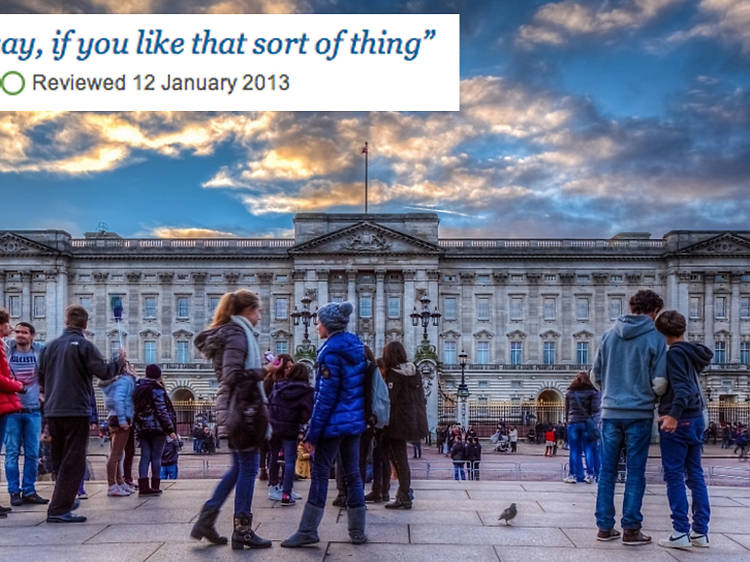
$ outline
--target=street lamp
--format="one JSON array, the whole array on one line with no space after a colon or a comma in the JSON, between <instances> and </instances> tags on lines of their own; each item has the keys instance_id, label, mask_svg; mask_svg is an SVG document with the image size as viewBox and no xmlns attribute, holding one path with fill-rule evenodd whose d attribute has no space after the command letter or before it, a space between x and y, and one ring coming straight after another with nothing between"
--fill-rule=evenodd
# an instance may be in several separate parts
<instances>
[{"instance_id":1,"label":"street lamp","mask_svg":"<svg viewBox=\"0 0 750 562\"><path fill-rule=\"evenodd\" d=\"M299 326L301 322L304 327L303 343L297 347L295 355L297 360L307 360L311 365L315 362L316 354L316 349L309 339L309 327L311 324L315 325L318 323L317 314L317 309L314 311L310 311L311 298L305 295L301 300L302 310L298 310L297 305L291 315L294 326Z\"/></svg>"},{"instance_id":2,"label":"street lamp","mask_svg":"<svg viewBox=\"0 0 750 562\"><path fill-rule=\"evenodd\" d=\"M470 394L468 387L465 382L465 368L468 361L468 355L463 349L458 356L461 369L461 382L458 387L457 391L457 395L460 401L461 411L459 418L459 424L468 430L468 398Z\"/></svg>"},{"instance_id":3,"label":"street lamp","mask_svg":"<svg viewBox=\"0 0 750 562\"><path fill-rule=\"evenodd\" d=\"M441 315L436 306L433 312L430 312L429 307L431 301L427 295L424 295L420 300L422 304L422 310L420 313L415 306L413 311L410 315L413 327L417 327L421 324L423 328L423 343L428 341L427 329L431 321L433 326L438 326Z\"/></svg>"}]
</instances>

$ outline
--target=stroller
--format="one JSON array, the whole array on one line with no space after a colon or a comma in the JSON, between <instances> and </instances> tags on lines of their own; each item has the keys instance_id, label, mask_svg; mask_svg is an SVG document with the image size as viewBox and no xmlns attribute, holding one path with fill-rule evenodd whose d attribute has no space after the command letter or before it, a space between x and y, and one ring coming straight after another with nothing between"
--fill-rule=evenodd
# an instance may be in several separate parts
<instances>
[{"instance_id":1,"label":"stroller","mask_svg":"<svg viewBox=\"0 0 750 562\"><path fill-rule=\"evenodd\" d=\"M499 439L495 448L496 452L506 453L510 453L510 444L509 439L507 435L501 435Z\"/></svg>"}]
</instances>

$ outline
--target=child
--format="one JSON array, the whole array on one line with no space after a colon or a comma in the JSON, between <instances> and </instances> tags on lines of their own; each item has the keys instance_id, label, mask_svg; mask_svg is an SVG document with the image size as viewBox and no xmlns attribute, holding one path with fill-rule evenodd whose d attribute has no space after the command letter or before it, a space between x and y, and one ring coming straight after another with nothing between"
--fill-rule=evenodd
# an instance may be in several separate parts
<instances>
[{"instance_id":1,"label":"child","mask_svg":"<svg viewBox=\"0 0 750 562\"><path fill-rule=\"evenodd\" d=\"M545 432L545 441L546 447L545 452L545 456L554 456L554 449L556 445L555 435L554 430L551 428Z\"/></svg>"},{"instance_id":2,"label":"child","mask_svg":"<svg viewBox=\"0 0 750 562\"><path fill-rule=\"evenodd\" d=\"M710 516L709 499L702 468L703 435L706 423L703 416L705 406L698 375L710 362L713 354L706 346L684 341L684 334L686 327L685 317L677 311L669 310L662 312L655 320L655 328L664 335L668 346L667 359L667 376L668 386L659 403L660 445L664 477L674 530L669 537L659 540L659 545L666 548L709 547L708 528ZM689 516L686 484L692 490L692 531Z\"/></svg>"},{"instance_id":3,"label":"child","mask_svg":"<svg viewBox=\"0 0 750 562\"><path fill-rule=\"evenodd\" d=\"M162 455L161 480L172 479L176 480L178 476L178 463L179 449L183 447L183 442L178 435L176 440L168 436L165 445Z\"/></svg>"},{"instance_id":4,"label":"child","mask_svg":"<svg viewBox=\"0 0 750 562\"><path fill-rule=\"evenodd\" d=\"M302 443L302 441L300 441L297 447L297 459L295 469L296 474L301 478L306 479L310 478L310 461L311 455L307 452Z\"/></svg>"}]
</instances>

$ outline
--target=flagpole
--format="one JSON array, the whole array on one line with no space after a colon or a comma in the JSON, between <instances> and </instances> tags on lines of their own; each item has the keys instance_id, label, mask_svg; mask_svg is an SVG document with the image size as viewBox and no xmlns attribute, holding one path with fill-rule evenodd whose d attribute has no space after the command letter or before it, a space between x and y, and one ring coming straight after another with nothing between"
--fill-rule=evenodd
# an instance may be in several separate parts
<instances>
[{"instance_id":1,"label":"flagpole","mask_svg":"<svg viewBox=\"0 0 750 562\"><path fill-rule=\"evenodd\" d=\"M369 213L368 212L368 142L366 142L362 151L365 155L365 214Z\"/></svg>"}]
</instances>

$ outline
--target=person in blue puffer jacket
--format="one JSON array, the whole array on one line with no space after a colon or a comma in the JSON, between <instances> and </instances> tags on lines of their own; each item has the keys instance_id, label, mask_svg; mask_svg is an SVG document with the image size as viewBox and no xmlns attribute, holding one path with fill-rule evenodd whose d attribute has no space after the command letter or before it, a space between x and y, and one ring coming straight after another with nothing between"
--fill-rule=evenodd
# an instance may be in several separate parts
<instances>
[{"instance_id":1,"label":"person in blue puffer jacket","mask_svg":"<svg viewBox=\"0 0 750 562\"><path fill-rule=\"evenodd\" d=\"M348 495L347 500L348 531L352 543L361 544L367 541L365 533L365 506L363 484L359 469L359 447L360 435L365 431L365 407L364 388L366 361L363 343L356 335L345 331L353 308L349 302L327 304L318 310L318 332L321 338L326 340L318 352L313 412L303 444L313 455L310 490L297 532L281 543L281 547L298 547L319 542L317 530L324 513L330 469L340 448L344 471L344 478Z\"/></svg>"},{"instance_id":2,"label":"person in blue puffer jacket","mask_svg":"<svg viewBox=\"0 0 750 562\"><path fill-rule=\"evenodd\" d=\"M123 372L116 379L109 379L100 383L105 399L105 406L107 410L107 422L110 434L110 454L107 464L108 496L119 497L127 496L136 491L125 484L121 459L130 434L130 426L133 422L134 413L133 394L137 382L128 362Z\"/></svg>"}]
</instances>

